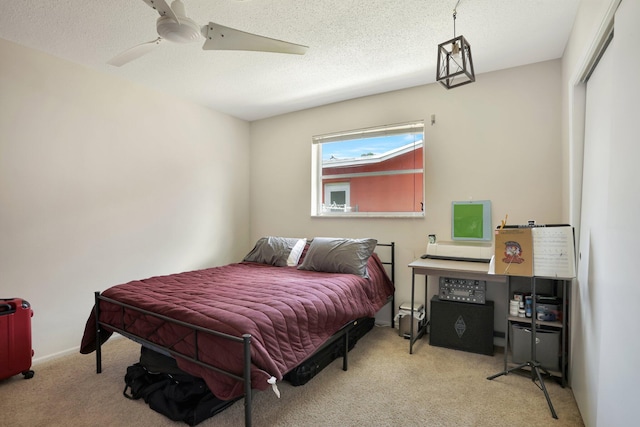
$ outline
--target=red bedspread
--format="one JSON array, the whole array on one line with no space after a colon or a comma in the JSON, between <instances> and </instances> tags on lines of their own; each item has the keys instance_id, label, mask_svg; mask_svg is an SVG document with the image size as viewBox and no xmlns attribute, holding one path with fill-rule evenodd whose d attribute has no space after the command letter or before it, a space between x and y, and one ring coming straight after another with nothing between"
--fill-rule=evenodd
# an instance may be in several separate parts
<instances>
[{"instance_id":1,"label":"red bedspread","mask_svg":"<svg viewBox=\"0 0 640 427\"><path fill-rule=\"evenodd\" d=\"M252 388L266 389L271 375L278 380L308 357L329 338L349 321L363 317L372 317L387 301L394 289L375 253L368 261L369 280L354 275L305 271L292 267L277 267L253 263L242 263L166 276L155 277L112 287L102 292L103 296L179 320L239 337L243 334L251 334ZM143 338L182 353L194 354L194 335L185 328L127 310L122 318L121 309L110 303L101 300L101 320ZM241 344L200 333L198 337L199 358L205 362L242 376L243 365ZM180 368L194 375L204 378L212 392L219 398L225 400L243 395L243 383L183 359L177 358ZM86 326L81 346L81 353L89 353L95 350L95 320L93 310Z\"/></svg>"}]
</instances>

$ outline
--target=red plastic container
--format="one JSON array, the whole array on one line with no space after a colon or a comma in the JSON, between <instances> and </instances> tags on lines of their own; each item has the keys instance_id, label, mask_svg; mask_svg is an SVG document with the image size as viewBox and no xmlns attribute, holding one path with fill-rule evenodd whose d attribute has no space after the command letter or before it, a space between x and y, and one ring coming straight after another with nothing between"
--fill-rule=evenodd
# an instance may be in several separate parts
<instances>
[{"instance_id":1,"label":"red plastic container","mask_svg":"<svg viewBox=\"0 0 640 427\"><path fill-rule=\"evenodd\" d=\"M25 379L33 378L34 373L31 369L32 359L34 352L32 348L31 325L31 319L33 312L29 303L23 299L17 298L10 299L0 299L0 379L4 379L19 374L23 374Z\"/></svg>"}]
</instances>

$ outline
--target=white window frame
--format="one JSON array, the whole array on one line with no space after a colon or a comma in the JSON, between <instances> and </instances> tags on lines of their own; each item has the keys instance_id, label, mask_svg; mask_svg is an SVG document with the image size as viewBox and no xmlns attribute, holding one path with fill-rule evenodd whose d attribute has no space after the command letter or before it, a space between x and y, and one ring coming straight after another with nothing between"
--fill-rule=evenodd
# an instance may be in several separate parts
<instances>
[{"instance_id":1,"label":"white window frame","mask_svg":"<svg viewBox=\"0 0 640 427\"><path fill-rule=\"evenodd\" d=\"M324 190L325 198L324 203L322 208L323 212L351 212L352 209L350 203L350 183L347 182L343 183L328 183L324 185ZM331 193L335 191L336 192L341 191L345 191L345 205L334 205L331 201Z\"/></svg>"},{"instance_id":2,"label":"white window frame","mask_svg":"<svg viewBox=\"0 0 640 427\"><path fill-rule=\"evenodd\" d=\"M357 212L350 204L350 194L347 198L347 207L343 209L331 209L326 206L327 202L322 199L323 191L323 179L328 177L321 177L322 163L320 144L329 142L345 141L351 139L359 139L368 137L385 136L396 134L416 133L422 136L416 143L421 145L423 149L422 168L414 170L396 171L391 171L387 174L402 173L422 173L424 181L424 168L426 153L424 149L424 120L420 120L411 122L353 130L316 136L312 137L312 165L311 213L311 217L413 217L424 218L424 208L420 211L402 212ZM422 200L418 201L424 206L424 196L425 186L423 181L422 188ZM334 185L342 185L346 183L328 183L324 186ZM370 174L381 174L376 171Z\"/></svg>"}]
</instances>

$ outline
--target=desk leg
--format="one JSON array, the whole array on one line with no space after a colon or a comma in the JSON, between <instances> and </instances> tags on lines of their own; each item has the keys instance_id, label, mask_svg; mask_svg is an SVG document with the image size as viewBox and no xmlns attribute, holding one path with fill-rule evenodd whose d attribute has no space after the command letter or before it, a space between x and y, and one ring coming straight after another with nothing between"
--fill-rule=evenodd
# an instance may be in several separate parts
<instances>
[{"instance_id":1,"label":"desk leg","mask_svg":"<svg viewBox=\"0 0 640 427\"><path fill-rule=\"evenodd\" d=\"M509 304L512 298L510 287L510 280L508 275L507 277L506 289L507 299L506 297L507 305L507 311L505 315L505 327L504 350L504 371L508 370L507 369L509 344L510 332L509 312L510 308Z\"/></svg>"},{"instance_id":2,"label":"desk leg","mask_svg":"<svg viewBox=\"0 0 640 427\"><path fill-rule=\"evenodd\" d=\"M414 319L414 312L415 290L415 274L412 269L412 276L411 299L411 305L410 338L410 354L414 353L413 352L413 347L414 339L415 335L413 317Z\"/></svg>"}]
</instances>

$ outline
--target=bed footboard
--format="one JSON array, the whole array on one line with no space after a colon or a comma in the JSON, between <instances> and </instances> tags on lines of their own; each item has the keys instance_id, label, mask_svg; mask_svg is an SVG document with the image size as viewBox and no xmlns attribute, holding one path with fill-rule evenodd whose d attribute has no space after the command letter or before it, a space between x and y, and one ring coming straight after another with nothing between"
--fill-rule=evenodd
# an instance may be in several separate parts
<instances>
[{"instance_id":1,"label":"bed footboard","mask_svg":"<svg viewBox=\"0 0 640 427\"><path fill-rule=\"evenodd\" d=\"M96 370L98 374L102 372L101 335L102 327L118 333L137 342L143 343L163 350L175 357L179 357L222 374L243 382L244 386L244 396L245 426L251 426L252 400L251 369L251 335L245 333L241 338L184 322L139 308L102 296L99 292L95 292L95 302L94 307L96 322ZM105 301L120 307L123 320L125 309L131 310L139 313L155 317L164 321L189 328L193 331L195 344L193 356L176 351L172 349L147 340L126 330L121 328L115 327L104 322L100 321L100 301ZM239 376L215 366L201 361L199 357L198 344L198 336L202 334L210 334L233 342L242 343L243 347L243 375ZM124 320L120 324L125 325Z\"/></svg>"}]
</instances>

